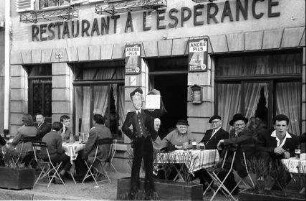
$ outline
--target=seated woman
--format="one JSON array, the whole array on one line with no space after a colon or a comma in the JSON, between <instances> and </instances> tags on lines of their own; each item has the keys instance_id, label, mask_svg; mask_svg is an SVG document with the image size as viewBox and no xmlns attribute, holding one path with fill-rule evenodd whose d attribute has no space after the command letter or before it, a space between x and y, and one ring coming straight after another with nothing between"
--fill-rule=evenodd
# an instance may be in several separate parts
<instances>
[{"instance_id":1,"label":"seated woman","mask_svg":"<svg viewBox=\"0 0 306 201\"><path fill-rule=\"evenodd\" d=\"M24 138L33 137L33 138L36 137L37 133L37 130L35 126L34 127L34 122L31 115L27 114L25 114L24 116L23 114L22 120L23 126L18 129L16 134L11 144L12 146L16 146L16 148L17 152L23 156L23 164L24 162L25 166L28 166L32 160L34 156L33 151L32 142L28 141L23 141Z\"/></svg>"},{"instance_id":2,"label":"seated woman","mask_svg":"<svg viewBox=\"0 0 306 201\"><path fill-rule=\"evenodd\" d=\"M65 173L69 171L71 167L70 158L70 157L66 155L64 150L62 147L62 141L61 134L62 124L59 122L55 122L52 124L52 128L50 132L45 135L42 139L42 141L46 143L50 156L52 163L57 164L61 162L62 162L59 174L63 177Z\"/></svg>"}]
</instances>

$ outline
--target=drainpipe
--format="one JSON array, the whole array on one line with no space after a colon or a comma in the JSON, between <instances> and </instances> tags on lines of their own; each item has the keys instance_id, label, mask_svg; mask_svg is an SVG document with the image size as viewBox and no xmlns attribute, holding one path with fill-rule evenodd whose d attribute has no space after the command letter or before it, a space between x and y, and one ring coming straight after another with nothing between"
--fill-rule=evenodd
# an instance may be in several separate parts
<instances>
[{"instance_id":1,"label":"drainpipe","mask_svg":"<svg viewBox=\"0 0 306 201\"><path fill-rule=\"evenodd\" d=\"M4 134L6 138L9 133L9 107L10 85L9 87L10 81L10 2L12 1L6 0L5 3L5 57L4 76Z\"/></svg>"}]
</instances>

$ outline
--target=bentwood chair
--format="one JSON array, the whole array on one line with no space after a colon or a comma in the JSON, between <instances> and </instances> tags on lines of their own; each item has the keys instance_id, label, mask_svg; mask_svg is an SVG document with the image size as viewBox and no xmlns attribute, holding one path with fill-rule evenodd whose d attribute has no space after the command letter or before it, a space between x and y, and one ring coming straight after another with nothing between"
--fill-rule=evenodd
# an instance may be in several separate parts
<instances>
[{"instance_id":1,"label":"bentwood chair","mask_svg":"<svg viewBox=\"0 0 306 201\"><path fill-rule=\"evenodd\" d=\"M108 182L110 183L111 181L106 170L105 169L105 165L109 162L112 166L110 156L112 159L114 154L112 151L113 138L104 138L104 139L100 139L96 141L96 145L95 154L93 160L89 162L90 161L85 161L85 165L87 166L87 171L83 179L82 183L84 183L84 182L87 178L92 177L97 187L98 186L99 186L98 182ZM109 146L109 150L107 151L107 155L105 158L105 153L103 153L102 146ZM99 153L100 153L102 157L100 157L105 159L100 159L98 154Z\"/></svg>"},{"instance_id":2,"label":"bentwood chair","mask_svg":"<svg viewBox=\"0 0 306 201\"><path fill-rule=\"evenodd\" d=\"M65 184L61 177L59 173L59 169L62 163L63 162L57 163L59 164L54 164L51 160L49 152L47 146L45 142L33 142L32 145L33 143L34 156L40 170L39 176L37 178L34 185L35 185L41 180L45 178L49 179L48 180L48 184L47 186L48 188L51 184L53 180L57 179L61 182L59 183Z\"/></svg>"}]
</instances>

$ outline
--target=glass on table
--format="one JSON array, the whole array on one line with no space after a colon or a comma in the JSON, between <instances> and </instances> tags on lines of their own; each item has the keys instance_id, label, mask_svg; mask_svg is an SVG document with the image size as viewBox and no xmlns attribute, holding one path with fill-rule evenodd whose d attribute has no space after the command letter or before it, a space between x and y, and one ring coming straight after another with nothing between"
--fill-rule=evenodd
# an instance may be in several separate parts
<instances>
[{"instance_id":1,"label":"glass on table","mask_svg":"<svg viewBox=\"0 0 306 201\"><path fill-rule=\"evenodd\" d=\"M204 143L200 142L202 143L199 143L199 146L202 151L203 149L204 151L205 147Z\"/></svg>"},{"instance_id":2,"label":"glass on table","mask_svg":"<svg viewBox=\"0 0 306 201\"><path fill-rule=\"evenodd\" d=\"M298 159L300 159L301 149L299 147L295 149L295 157Z\"/></svg>"},{"instance_id":3,"label":"glass on table","mask_svg":"<svg viewBox=\"0 0 306 201\"><path fill-rule=\"evenodd\" d=\"M189 143L188 142L184 142L182 146L183 146L183 150L187 150L188 149L188 145Z\"/></svg>"}]
</instances>

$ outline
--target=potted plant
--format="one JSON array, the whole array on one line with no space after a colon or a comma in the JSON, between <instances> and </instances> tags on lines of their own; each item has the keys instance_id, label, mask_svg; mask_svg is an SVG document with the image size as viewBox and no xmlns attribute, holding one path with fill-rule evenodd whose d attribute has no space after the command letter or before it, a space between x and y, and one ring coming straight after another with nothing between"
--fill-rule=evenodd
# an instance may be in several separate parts
<instances>
[{"instance_id":1,"label":"potted plant","mask_svg":"<svg viewBox=\"0 0 306 201\"><path fill-rule=\"evenodd\" d=\"M284 175L288 174L288 170L281 162L275 163L269 162L268 164L262 159L256 159L254 158L248 161L249 172L252 176L255 187L242 192L239 195L239 200L246 201L250 201L254 200L255 201L259 200L264 201L269 201L271 200L276 201L305 200L305 194L303 195L299 194L297 190L289 189L287 183L286 178ZM273 187L276 183L279 189L274 189Z\"/></svg>"},{"instance_id":2,"label":"potted plant","mask_svg":"<svg viewBox=\"0 0 306 201\"><path fill-rule=\"evenodd\" d=\"M21 161L22 155L17 153L15 149L4 147L2 147L2 155L4 163L4 164L5 165L0 167L0 188L11 189L17 189L15 190L24 189L32 189L35 181L35 171L33 168L25 167L23 163Z\"/></svg>"}]
</instances>

